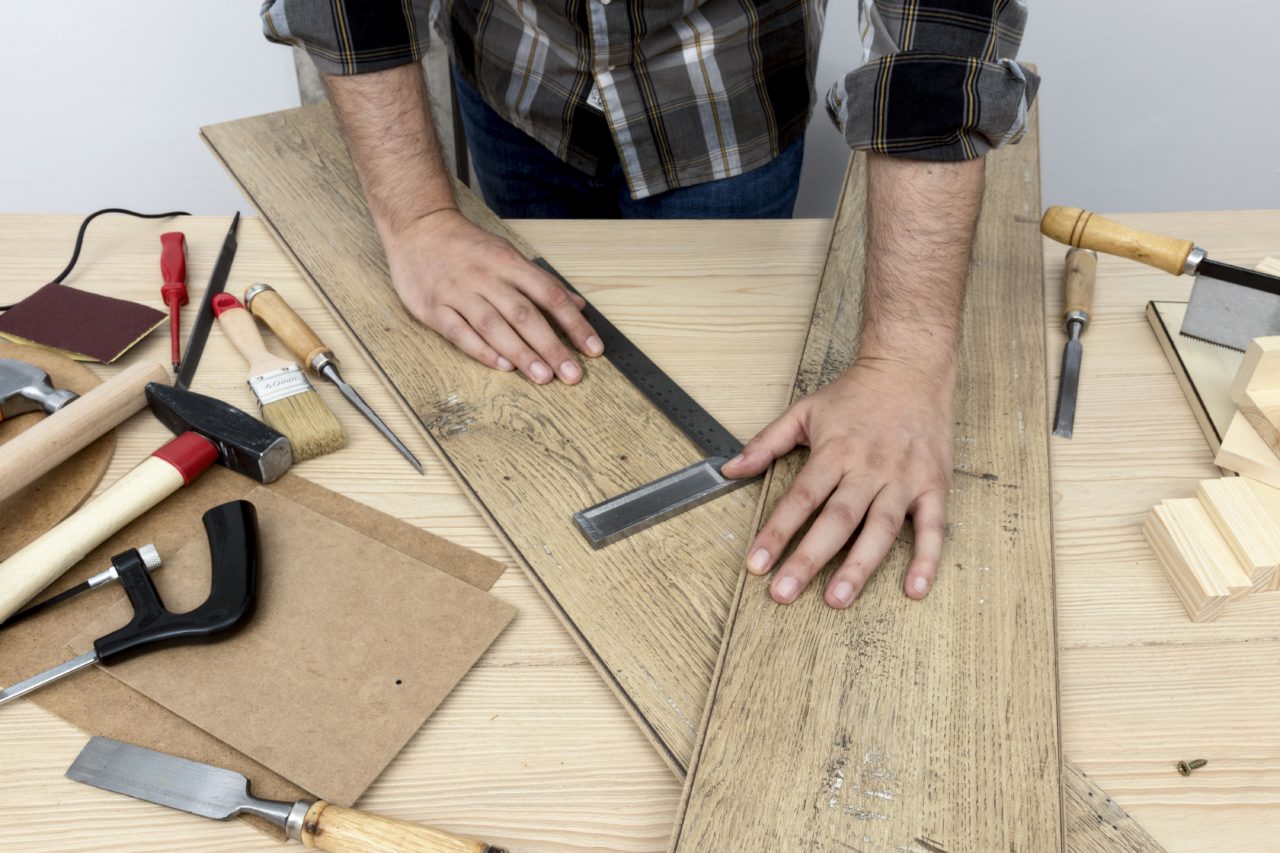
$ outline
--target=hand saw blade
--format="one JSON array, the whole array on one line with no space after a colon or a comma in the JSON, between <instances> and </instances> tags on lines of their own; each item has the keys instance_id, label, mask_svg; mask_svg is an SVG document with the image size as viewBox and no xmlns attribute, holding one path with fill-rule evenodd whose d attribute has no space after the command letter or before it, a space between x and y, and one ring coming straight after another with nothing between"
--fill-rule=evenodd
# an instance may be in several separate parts
<instances>
[{"instance_id":1,"label":"hand saw blade","mask_svg":"<svg viewBox=\"0 0 1280 853\"><path fill-rule=\"evenodd\" d=\"M1196 267L1197 276L1180 331L1182 335L1242 352L1253 338L1280 334L1280 278L1246 269L1204 259Z\"/></svg>"}]
</instances>

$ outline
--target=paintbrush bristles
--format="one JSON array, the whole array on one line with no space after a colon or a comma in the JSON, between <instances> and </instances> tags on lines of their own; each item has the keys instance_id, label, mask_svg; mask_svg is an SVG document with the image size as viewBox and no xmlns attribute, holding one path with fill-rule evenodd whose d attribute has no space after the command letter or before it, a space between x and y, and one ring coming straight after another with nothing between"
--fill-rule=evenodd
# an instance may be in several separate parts
<instances>
[{"instance_id":1,"label":"paintbrush bristles","mask_svg":"<svg viewBox=\"0 0 1280 853\"><path fill-rule=\"evenodd\" d=\"M261 406L262 418L266 423L286 436L290 442L295 463L330 453L346 446L346 436L341 424L313 388Z\"/></svg>"}]
</instances>

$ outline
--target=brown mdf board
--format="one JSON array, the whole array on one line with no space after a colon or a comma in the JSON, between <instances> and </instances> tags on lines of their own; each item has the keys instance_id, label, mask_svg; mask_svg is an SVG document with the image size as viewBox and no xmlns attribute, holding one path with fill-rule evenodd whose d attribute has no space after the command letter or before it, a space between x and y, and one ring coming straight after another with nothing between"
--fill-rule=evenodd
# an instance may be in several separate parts
<instances>
[{"instance_id":1,"label":"brown mdf board","mask_svg":"<svg viewBox=\"0 0 1280 853\"><path fill-rule=\"evenodd\" d=\"M949 531L939 581L925 602L911 601L901 591L911 546L903 536L849 611L832 610L812 588L791 606L778 606L767 596L768 579L743 575L727 625L725 641L672 841L672 850L941 851L1062 850L1063 828L1046 390L1037 139L1033 130L1024 142L988 156L986 194L977 232L960 348L956 471L948 509ZM810 394L842 372L856 354L866 245L864 157L858 155L847 176L794 394ZM762 514L771 509L801 469L805 456L797 452L775 463L765 489Z\"/></svg>"},{"instance_id":2,"label":"brown mdf board","mask_svg":"<svg viewBox=\"0 0 1280 853\"><path fill-rule=\"evenodd\" d=\"M573 512L695 462L702 454L605 359L587 360L584 380L578 386L533 386L517 375L500 373L474 363L406 313L392 287L384 255L336 121L327 103L203 128L203 136L299 266L349 328L371 360L417 418L434 447L508 549L674 769L682 770L692 748L748 532L761 489L753 484L599 551L593 551L572 523ZM489 229L509 237L530 258L537 254L461 187L463 211Z\"/></svg>"}]
</instances>

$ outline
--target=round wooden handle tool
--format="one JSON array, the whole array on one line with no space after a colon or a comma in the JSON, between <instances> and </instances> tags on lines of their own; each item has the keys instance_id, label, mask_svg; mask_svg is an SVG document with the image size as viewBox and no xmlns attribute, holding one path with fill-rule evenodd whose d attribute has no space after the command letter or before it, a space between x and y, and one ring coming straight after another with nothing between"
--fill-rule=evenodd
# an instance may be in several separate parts
<instances>
[{"instance_id":1,"label":"round wooden handle tool","mask_svg":"<svg viewBox=\"0 0 1280 853\"><path fill-rule=\"evenodd\" d=\"M1093 250L1074 248L1068 251L1064 270L1065 314L1069 320L1073 314L1084 314L1083 323L1088 324L1095 291L1097 256Z\"/></svg>"},{"instance_id":2,"label":"round wooden handle tool","mask_svg":"<svg viewBox=\"0 0 1280 853\"><path fill-rule=\"evenodd\" d=\"M501 850L480 841L470 840L428 827L332 805L321 800L313 804L303 820L300 839L305 846L331 853L366 853L370 851L399 851L403 853L489 853Z\"/></svg>"},{"instance_id":3,"label":"round wooden handle tool","mask_svg":"<svg viewBox=\"0 0 1280 853\"><path fill-rule=\"evenodd\" d=\"M92 389L0 447L0 502L23 489L145 406L144 388L149 382L169 383L169 373L162 365L151 362L134 364Z\"/></svg>"},{"instance_id":4,"label":"round wooden handle tool","mask_svg":"<svg viewBox=\"0 0 1280 853\"><path fill-rule=\"evenodd\" d=\"M1069 246L1094 250L1140 262L1175 275L1185 273L1188 258L1195 247L1192 242L1143 232L1120 224L1079 208L1052 206L1046 210L1041 223L1041 232L1052 239Z\"/></svg>"},{"instance_id":5,"label":"round wooden handle tool","mask_svg":"<svg viewBox=\"0 0 1280 853\"><path fill-rule=\"evenodd\" d=\"M248 361L251 377L293 364L273 354L267 349L253 317L234 295L223 293L216 295L212 301L212 308L220 326L235 347Z\"/></svg>"},{"instance_id":6,"label":"round wooden handle tool","mask_svg":"<svg viewBox=\"0 0 1280 853\"><path fill-rule=\"evenodd\" d=\"M251 286L245 292L245 304L253 315L261 319L300 361L305 367L317 372L317 364L338 363L331 349L327 347L314 331L270 285L260 283Z\"/></svg>"}]
</instances>

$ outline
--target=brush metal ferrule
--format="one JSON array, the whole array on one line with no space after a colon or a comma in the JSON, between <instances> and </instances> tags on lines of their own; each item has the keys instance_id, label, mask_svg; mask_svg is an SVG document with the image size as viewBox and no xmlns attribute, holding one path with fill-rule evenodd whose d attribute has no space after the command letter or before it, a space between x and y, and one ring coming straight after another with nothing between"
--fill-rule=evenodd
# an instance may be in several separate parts
<instances>
[{"instance_id":1,"label":"brush metal ferrule","mask_svg":"<svg viewBox=\"0 0 1280 853\"><path fill-rule=\"evenodd\" d=\"M299 394L314 390L311 384L299 367L294 364L258 375L249 377L248 382L258 399L260 405L264 406Z\"/></svg>"},{"instance_id":2,"label":"brush metal ferrule","mask_svg":"<svg viewBox=\"0 0 1280 853\"><path fill-rule=\"evenodd\" d=\"M1207 257L1207 251L1197 246L1192 248L1184 263L1184 267L1183 274L1190 275L1196 275L1200 264Z\"/></svg>"}]
</instances>

